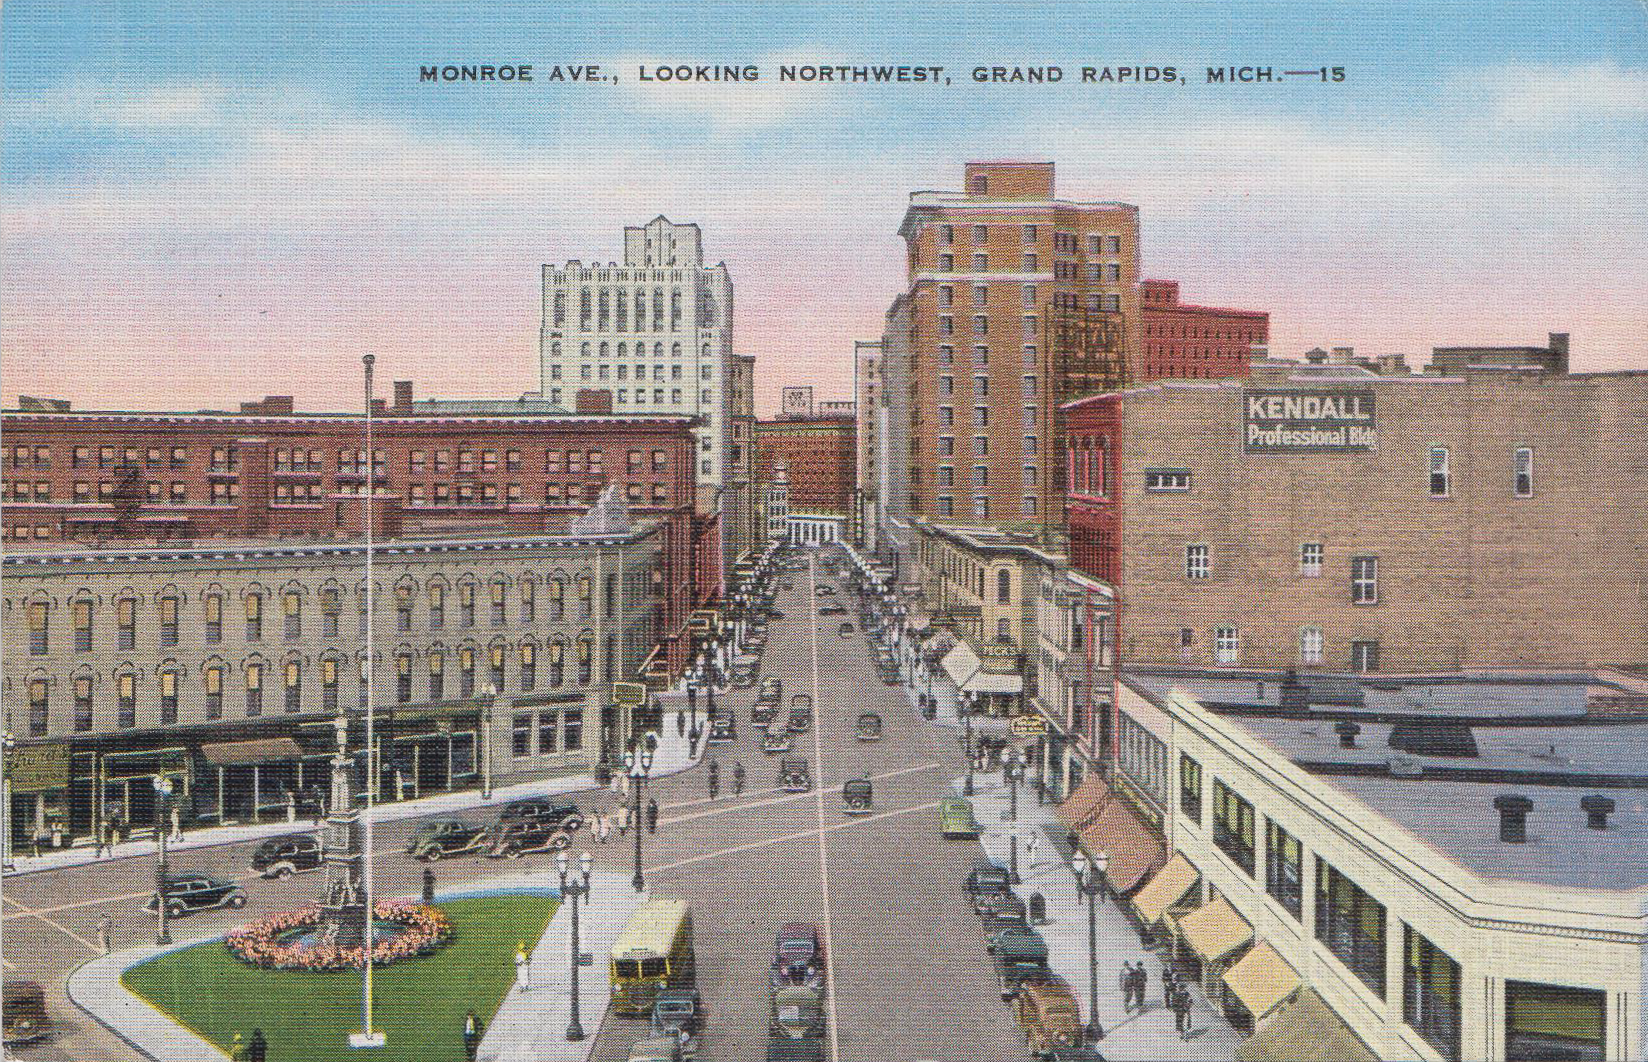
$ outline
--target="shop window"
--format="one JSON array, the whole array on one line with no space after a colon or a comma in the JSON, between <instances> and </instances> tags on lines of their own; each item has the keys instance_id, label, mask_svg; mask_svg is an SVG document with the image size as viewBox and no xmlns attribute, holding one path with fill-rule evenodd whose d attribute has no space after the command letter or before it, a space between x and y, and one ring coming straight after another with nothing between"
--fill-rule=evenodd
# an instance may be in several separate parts
<instances>
[{"instance_id":1,"label":"shop window","mask_svg":"<svg viewBox=\"0 0 1648 1062\"><path fill-rule=\"evenodd\" d=\"M1315 936L1371 990L1383 1000L1386 990L1385 945L1386 910L1384 906L1371 898L1358 886L1318 856L1315 861L1316 880L1315 897Z\"/></svg>"},{"instance_id":2,"label":"shop window","mask_svg":"<svg viewBox=\"0 0 1648 1062\"><path fill-rule=\"evenodd\" d=\"M1461 1058L1461 992L1459 964L1411 927L1404 926L1404 961L1403 1014L1405 1023L1417 1032L1448 1062L1458 1062Z\"/></svg>"},{"instance_id":3,"label":"shop window","mask_svg":"<svg viewBox=\"0 0 1648 1062\"><path fill-rule=\"evenodd\" d=\"M559 713L551 709L546 709L539 712L538 729L538 749L540 754L552 754L558 752L560 746L559 735Z\"/></svg>"},{"instance_id":4,"label":"shop window","mask_svg":"<svg viewBox=\"0 0 1648 1062\"><path fill-rule=\"evenodd\" d=\"M1604 991L1507 980L1505 984L1505 1057L1508 1061L1558 1059L1580 1062L1601 1062L1606 1056L1606 997Z\"/></svg>"},{"instance_id":5,"label":"shop window","mask_svg":"<svg viewBox=\"0 0 1648 1062\"><path fill-rule=\"evenodd\" d=\"M526 758L532 754L531 744L532 736L532 716L528 714L517 714L512 718L511 743L512 755L516 758Z\"/></svg>"},{"instance_id":6,"label":"shop window","mask_svg":"<svg viewBox=\"0 0 1648 1062\"><path fill-rule=\"evenodd\" d=\"M1236 794L1221 781L1215 779L1213 785L1213 839L1216 846L1227 855L1251 877L1255 871L1256 841L1254 809L1251 803Z\"/></svg>"},{"instance_id":7,"label":"shop window","mask_svg":"<svg viewBox=\"0 0 1648 1062\"><path fill-rule=\"evenodd\" d=\"M1266 824L1266 891L1297 919L1302 916L1302 851L1300 841L1267 817Z\"/></svg>"},{"instance_id":8,"label":"shop window","mask_svg":"<svg viewBox=\"0 0 1648 1062\"><path fill-rule=\"evenodd\" d=\"M583 709L579 707L569 707L563 711L563 750L569 752L581 751L583 747L582 735L583 731Z\"/></svg>"}]
</instances>

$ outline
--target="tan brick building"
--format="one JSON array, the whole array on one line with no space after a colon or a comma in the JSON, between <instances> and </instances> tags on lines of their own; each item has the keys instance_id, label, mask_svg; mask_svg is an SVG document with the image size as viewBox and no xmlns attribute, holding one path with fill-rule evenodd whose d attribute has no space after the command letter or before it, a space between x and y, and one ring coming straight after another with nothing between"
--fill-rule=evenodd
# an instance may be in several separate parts
<instances>
[{"instance_id":1,"label":"tan brick building","mask_svg":"<svg viewBox=\"0 0 1648 1062\"><path fill-rule=\"evenodd\" d=\"M909 438L907 510L912 514L985 523L1059 522L1063 486L1057 410L1064 401L1118 386L1140 361L1139 248L1138 209L1128 204L1057 200L1052 162L978 162L966 164L964 191L914 191L899 231L907 244L906 334L886 348L907 350Z\"/></svg>"},{"instance_id":2,"label":"tan brick building","mask_svg":"<svg viewBox=\"0 0 1648 1062\"><path fill-rule=\"evenodd\" d=\"M1648 548L1648 372L1572 375L1544 368L1477 367L1450 374L1409 375L1403 365L1256 363L1248 380L1160 382L1074 403L1070 409L1070 533L1073 564L1119 589L1121 661L1373 671L1634 664L1648 660L1648 582L1641 562Z\"/></svg>"}]
</instances>

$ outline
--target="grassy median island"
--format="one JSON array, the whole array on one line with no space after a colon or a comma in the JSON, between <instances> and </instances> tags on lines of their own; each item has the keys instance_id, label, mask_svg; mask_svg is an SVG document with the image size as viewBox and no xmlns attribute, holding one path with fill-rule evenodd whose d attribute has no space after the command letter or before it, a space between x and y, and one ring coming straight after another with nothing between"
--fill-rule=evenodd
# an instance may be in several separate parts
<instances>
[{"instance_id":1,"label":"grassy median island","mask_svg":"<svg viewBox=\"0 0 1648 1062\"><path fill-rule=\"evenodd\" d=\"M347 1047L347 1034L360 1029L361 979L360 970L319 973L255 969L239 960L218 940L168 954L127 970L121 979L125 987L205 1039L227 1049L236 1031L248 1040L253 1028L261 1028L268 1042L270 1060L316 1062L370 1058L376 1062L422 1062L464 1058L461 1033L464 1016L472 1008L487 1024L515 977L513 958L518 942L532 949L558 905L549 895L516 893L449 901L438 904L454 923L450 940L435 953L374 969L374 1022L387 1036L387 1048L364 1053Z\"/></svg>"}]
</instances>

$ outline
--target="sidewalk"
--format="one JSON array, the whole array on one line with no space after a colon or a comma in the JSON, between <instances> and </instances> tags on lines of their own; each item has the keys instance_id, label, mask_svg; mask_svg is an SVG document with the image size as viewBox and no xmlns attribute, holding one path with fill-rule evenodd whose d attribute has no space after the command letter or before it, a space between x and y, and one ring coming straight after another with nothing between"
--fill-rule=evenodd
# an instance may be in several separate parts
<instances>
[{"instance_id":1,"label":"sidewalk","mask_svg":"<svg viewBox=\"0 0 1648 1062\"><path fill-rule=\"evenodd\" d=\"M376 805L370 817L375 824L495 806L523 798L562 795L598 789L591 774L537 778L493 787L491 799L483 799L478 788ZM180 840L167 841L167 853L234 844L288 834L314 832L317 828L311 817L187 830ZM156 841L146 838L123 842L107 850L100 861L95 846L83 845L37 856L14 853L15 869L5 872L5 878L95 863L156 854ZM677 736L673 712L667 709L651 776L655 778L685 771L702 759L706 748L701 741L695 756L689 756L687 739ZM700 705L699 718L705 713Z\"/></svg>"},{"instance_id":2,"label":"sidewalk","mask_svg":"<svg viewBox=\"0 0 1648 1062\"><path fill-rule=\"evenodd\" d=\"M593 872L589 900L579 902L580 949L591 957L590 965L580 967L580 1019L586 1035L582 1042L567 1042L566 1029L570 1015L571 905L559 907L531 955L531 988L524 992L512 987L504 998L486 1030L477 1055L479 1062L584 1062L593 1051L603 1024L610 995L607 955L645 895L635 893L628 878L618 871Z\"/></svg>"},{"instance_id":3,"label":"sidewalk","mask_svg":"<svg viewBox=\"0 0 1648 1062\"><path fill-rule=\"evenodd\" d=\"M144 1056L165 1062L222 1062L227 1054L126 989L120 980L125 971L155 957L223 938L218 934L164 944L128 948L87 962L70 974L65 988L71 1001ZM526 996L533 1002L531 1020L544 1024L545 1034L558 1013L563 1041L567 1004L555 1002L567 998L566 973L570 950L570 906L559 907L533 952L533 969L558 980L541 990L545 1007L539 1008L537 991ZM597 959L594 972L580 978L581 987L588 985L582 1009L592 1034L576 1055L543 1053L529 1056L486 1054L486 1044L494 1042L491 1028L483 1041L480 1058L502 1060L517 1058L586 1059L607 1002L606 967ZM607 905L595 904L596 921L622 910L622 917L604 939L608 950L637 901L624 875L614 872L594 875L594 894L598 901L605 890L612 898ZM519 872L489 880L483 888L470 885L436 893L437 902L502 892L543 891L544 874ZM501 1003L492 1027L515 1020L511 1036L521 1035L528 1022L506 1013L520 996L512 987ZM585 950L597 950L599 938L583 940Z\"/></svg>"},{"instance_id":4,"label":"sidewalk","mask_svg":"<svg viewBox=\"0 0 1648 1062\"><path fill-rule=\"evenodd\" d=\"M1113 899L1100 902L1097 921L1098 1017L1106 1036L1094 1045L1111 1062L1148 1059L1194 1062L1233 1057L1243 1038L1207 999L1198 983L1190 983L1192 1035L1183 1041L1175 1030L1173 1014L1162 1004L1161 957L1146 950L1131 923ZM1021 782L1018 787L1019 867L1023 884L1015 891L1027 901L1034 892L1046 899L1048 923L1036 928L1048 944L1050 965L1070 986L1086 1020L1089 1014L1088 912L1077 891L1064 840L1065 829L1050 805L1037 805L1034 785ZM984 827L980 840L988 857L1008 866L1012 822L1003 821L1009 807L1009 790L998 774L975 776L975 819ZM1122 963L1144 960L1149 976L1145 1010L1130 1015L1124 1011L1118 979ZM1037 862L1031 865L1026 854L1025 841L1034 833L1038 840Z\"/></svg>"}]
</instances>

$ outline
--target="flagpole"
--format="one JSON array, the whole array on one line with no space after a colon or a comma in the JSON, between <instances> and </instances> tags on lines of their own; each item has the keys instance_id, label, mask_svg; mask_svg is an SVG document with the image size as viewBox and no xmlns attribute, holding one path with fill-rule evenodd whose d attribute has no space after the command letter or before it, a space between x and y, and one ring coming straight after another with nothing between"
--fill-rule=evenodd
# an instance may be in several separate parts
<instances>
[{"instance_id":1,"label":"flagpole","mask_svg":"<svg viewBox=\"0 0 1648 1062\"><path fill-rule=\"evenodd\" d=\"M373 823L375 803L381 779L375 742L375 684L374 549L373 532L374 524L375 470L373 440L373 354L367 354L363 356L365 405L366 468L364 504L367 694L365 736L367 769L366 800L363 833L364 956L362 994L362 1032L350 1036L350 1046L364 1048L385 1046L385 1035L373 1030L373 956L375 945L375 925L373 901Z\"/></svg>"}]
</instances>

